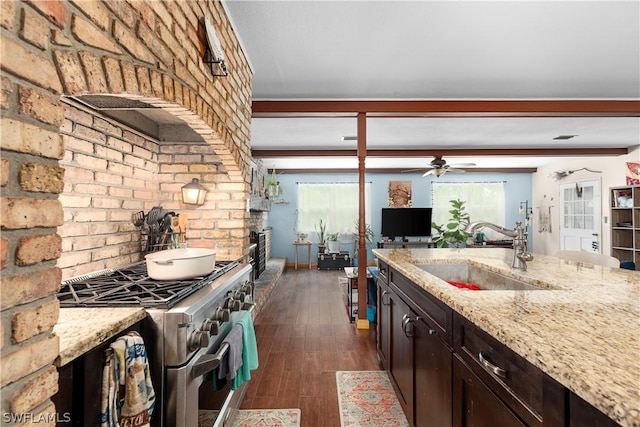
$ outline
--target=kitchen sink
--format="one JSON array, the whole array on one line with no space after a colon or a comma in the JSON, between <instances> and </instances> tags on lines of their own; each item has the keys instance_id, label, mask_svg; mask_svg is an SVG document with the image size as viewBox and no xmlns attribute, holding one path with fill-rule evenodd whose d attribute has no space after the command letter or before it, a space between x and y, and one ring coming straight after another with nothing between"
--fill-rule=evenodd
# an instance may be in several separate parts
<instances>
[{"instance_id":1,"label":"kitchen sink","mask_svg":"<svg viewBox=\"0 0 640 427\"><path fill-rule=\"evenodd\" d=\"M455 264L420 264L415 266L447 282L458 282L476 285L482 290L544 290L549 288L535 286L525 282L474 266L463 263Z\"/></svg>"}]
</instances>

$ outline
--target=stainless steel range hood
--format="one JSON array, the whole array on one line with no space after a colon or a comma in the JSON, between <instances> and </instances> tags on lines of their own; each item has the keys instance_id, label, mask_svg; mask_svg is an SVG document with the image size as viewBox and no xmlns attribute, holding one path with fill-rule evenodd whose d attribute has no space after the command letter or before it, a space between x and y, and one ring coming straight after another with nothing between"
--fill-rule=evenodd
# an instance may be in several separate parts
<instances>
[{"instance_id":1,"label":"stainless steel range hood","mask_svg":"<svg viewBox=\"0 0 640 427\"><path fill-rule=\"evenodd\" d=\"M82 95L67 98L75 101L103 115L119 122L160 142L196 142L201 143L205 140L188 125L185 121L162 109L138 100L118 96L100 95Z\"/></svg>"}]
</instances>

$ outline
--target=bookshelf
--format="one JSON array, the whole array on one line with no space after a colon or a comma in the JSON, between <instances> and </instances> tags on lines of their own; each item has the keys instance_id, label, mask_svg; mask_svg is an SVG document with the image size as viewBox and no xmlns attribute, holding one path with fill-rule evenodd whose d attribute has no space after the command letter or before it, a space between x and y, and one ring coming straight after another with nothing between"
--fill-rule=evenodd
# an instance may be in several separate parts
<instances>
[{"instance_id":1,"label":"bookshelf","mask_svg":"<svg viewBox=\"0 0 640 427\"><path fill-rule=\"evenodd\" d=\"M634 185L635 186L614 187L610 188L611 248L611 255L621 261L633 261L636 265L636 269L640 264L640 186Z\"/></svg>"}]
</instances>

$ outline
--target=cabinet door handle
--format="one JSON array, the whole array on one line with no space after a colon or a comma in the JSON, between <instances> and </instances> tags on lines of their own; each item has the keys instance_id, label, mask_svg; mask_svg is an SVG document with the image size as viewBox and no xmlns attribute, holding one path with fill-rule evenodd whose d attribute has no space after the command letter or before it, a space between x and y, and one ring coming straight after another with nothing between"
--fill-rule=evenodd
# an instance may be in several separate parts
<instances>
[{"instance_id":1,"label":"cabinet door handle","mask_svg":"<svg viewBox=\"0 0 640 427\"><path fill-rule=\"evenodd\" d=\"M493 364L488 360L485 357L482 353L483 352L479 352L478 357L479 360L482 365L488 370L494 374L502 378L507 378L507 371Z\"/></svg>"},{"instance_id":2,"label":"cabinet door handle","mask_svg":"<svg viewBox=\"0 0 640 427\"><path fill-rule=\"evenodd\" d=\"M428 334L431 335L437 335L437 331L429 326L429 325L424 319L419 316L417 316L415 320L418 321L422 322L428 329Z\"/></svg>"},{"instance_id":3,"label":"cabinet door handle","mask_svg":"<svg viewBox=\"0 0 640 427\"><path fill-rule=\"evenodd\" d=\"M408 316L410 315L405 314L403 317L402 322L402 328L404 333L407 338L412 338L414 334L412 325L409 325L412 323L412 319ZM411 326L411 329L406 327Z\"/></svg>"},{"instance_id":4,"label":"cabinet door handle","mask_svg":"<svg viewBox=\"0 0 640 427\"><path fill-rule=\"evenodd\" d=\"M382 292L381 297L381 301L382 305L386 306L390 305L389 304L388 300L385 304L385 299L384 297L389 295L389 292L385 290L385 291Z\"/></svg>"}]
</instances>

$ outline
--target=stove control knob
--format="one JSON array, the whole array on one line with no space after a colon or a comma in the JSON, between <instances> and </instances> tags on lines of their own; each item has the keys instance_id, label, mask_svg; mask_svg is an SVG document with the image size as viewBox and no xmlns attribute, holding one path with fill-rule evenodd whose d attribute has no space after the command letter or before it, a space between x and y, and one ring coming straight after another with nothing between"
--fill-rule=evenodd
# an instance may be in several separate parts
<instances>
[{"instance_id":1,"label":"stove control knob","mask_svg":"<svg viewBox=\"0 0 640 427\"><path fill-rule=\"evenodd\" d=\"M253 289L253 285L248 281L246 281L240 288L241 291L244 292L249 295L252 294Z\"/></svg>"},{"instance_id":2,"label":"stove control knob","mask_svg":"<svg viewBox=\"0 0 640 427\"><path fill-rule=\"evenodd\" d=\"M195 351L200 348L204 348L208 347L209 343L209 333L206 331L195 330L190 336L187 343L188 351Z\"/></svg>"},{"instance_id":3,"label":"stove control knob","mask_svg":"<svg viewBox=\"0 0 640 427\"><path fill-rule=\"evenodd\" d=\"M230 310L225 308L218 307L212 317L212 320L216 320L219 322L228 322L230 319Z\"/></svg>"},{"instance_id":4,"label":"stove control knob","mask_svg":"<svg viewBox=\"0 0 640 427\"><path fill-rule=\"evenodd\" d=\"M217 335L219 332L219 322L214 320L209 319L205 319L202 324L201 328L199 328L203 331L207 331L211 337L212 336Z\"/></svg>"},{"instance_id":5,"label":"stove control knob","mask_svg":"<svg viewBox=\"0 0 640 427\"><path fill-rule=\"evenodd\" d=\"M233 299L239 300L244 303L244 299L246 298L246 295L242 292L238 290L232 290L234 291L229 291L227 294L227 296Z\"/></svg>"},{"instance_id":6,"label":"stove control knob","mask_svg":"<svg viewBox=\"0 0 640 427\"><path fill-rule=\"evenodd\" d=\"M239 311L241 308L242 302L238 300L232 298L228 298L225 302L225 307L229 309L231 311Z\"/></svg>"}]
</instances>

